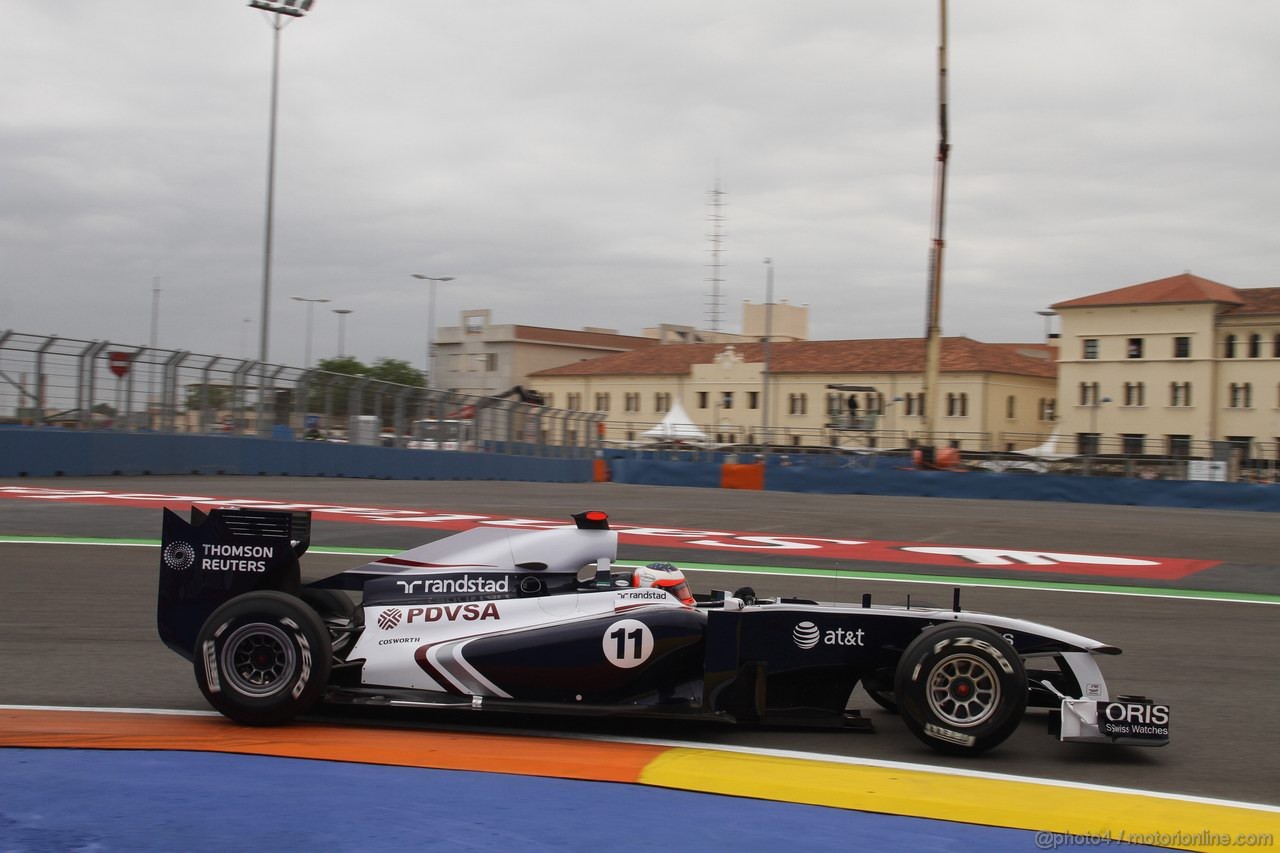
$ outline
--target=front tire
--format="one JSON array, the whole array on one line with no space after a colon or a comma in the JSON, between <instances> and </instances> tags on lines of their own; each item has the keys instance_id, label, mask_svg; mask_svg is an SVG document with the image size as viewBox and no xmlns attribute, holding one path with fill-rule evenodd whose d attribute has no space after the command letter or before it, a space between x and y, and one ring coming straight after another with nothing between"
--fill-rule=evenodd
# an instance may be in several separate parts
<instances>
[{"instance_id":1,"label":"front tire","mask_svg":"<svg viewBox=\"0 0 1280 853\"><path fill-rule=\"evenodd\" d=\"M1024 715L1028 696L1027 676L1019 655L1005 639L987 627L952 622L925 630L906 648L896 670L894 697L905 725L918 739L938 751L952 755L981 753L1000 744L1014 732Z\"/></svg>"},{"instance_id":2,"label":"front tire","mask_svg":"<svg viewBox=\"0 0 1280 853\"><path fill-rule=\"evenodd\" d=\"M241 725L277 725L308 711L322 696L331 671L332 653L328 629L315 611L299 599L277 591L246 593L227 602L212 613L197 635L194 664L197 684L213 708Z\"/></svg>"}]
</instances>

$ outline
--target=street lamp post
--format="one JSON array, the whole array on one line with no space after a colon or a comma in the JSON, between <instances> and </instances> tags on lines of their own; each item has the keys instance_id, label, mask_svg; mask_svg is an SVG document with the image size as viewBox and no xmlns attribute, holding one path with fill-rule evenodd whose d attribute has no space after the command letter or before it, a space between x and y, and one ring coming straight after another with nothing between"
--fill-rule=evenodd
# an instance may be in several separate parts
<instances>
[{"instance_id":1,"label":"street lamp post","mask_svg":"<svg viewBox=\"0 0 1280 853\"><path fill-rule=\"evenodd\" d=\"M310 369L311 365L311 353L313 322L313 308L315 303L329 303L331 300L327 298L313 298L293 296L292 300L306 303L306 331L304 365L305 369Z\"/></svg>"},{"instance_id":2,"label":"street lamp post","mask_svg":"<svg viewBox=\"0 0 1280 853\"><path fill-rule=\"evenodd\" d=\"M429 290L426 373L424 377L424 387L430 388L435 376L435 316L436 284L455 280L453 276L435 277L419 274L412 274L412 278L427 281L429 285Z\"/></svg>"},{"instance_id":3,"label":"street lamp post","mask_svg":"<svg viewBox=\"0 0 1280 853\"><path fill-rule=\"evenodd\" d=\"M762 453L768 453L770 444L770 385L773 296L774 269L772 258L765 258L763 262L766 266L765 332L763 345L762 430Z\"/></svg>"},{"instance_id":4,"label":"street lamp post","mask_svg":"<svg viewBox=\"0 0 1280 853\"><path fill-rule=\"evenodd\" d=\"M264 235L264 251L259 344L259 365L261 373L257 410L258 430L262 430L265 401L263 397L266 382L269 348L271 270L272 264L276 143L280 41L280 33L287 22L281 18L300 18L310 10L314 0L249 0L248 6L271 14L269 23L273 31L272 67L269 123L267 190Z\"/></svg>"},{"instance_id":5,"label":"street lamp post","mask_svg":"<svg viewBox=\"0 0 1280 853\"><path fill-rule=\"evenodd\" d=\"M339 315L338 356L340 358L345 356L345 324L346 316L353 312L353 309L331 309L333 313Z\"/></svg>"}]
</instances>

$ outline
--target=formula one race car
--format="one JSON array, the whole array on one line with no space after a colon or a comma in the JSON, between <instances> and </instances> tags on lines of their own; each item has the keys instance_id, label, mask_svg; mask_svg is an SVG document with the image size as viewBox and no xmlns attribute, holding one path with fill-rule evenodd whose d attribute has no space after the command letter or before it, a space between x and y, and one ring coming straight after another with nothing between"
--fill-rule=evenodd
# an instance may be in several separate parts
<instances>
[{"instance_id":1,"label":"formula one race car","mask_svg":"<svg viewBox=\"0 0 1280 853\"><path fill-rule=\"evenodd\" d=\"M972 754L997 746L1017 728L1028 706L1052 709L1049 728L1063 740L1163 746L1168 740L1169 708L1144 697L1111 697L1094 656L1119 654L1119 649L1047 625L960 610L958 589L950 610L872 605L869 594L858 604L831 604L793 598L756 598L750 589L693 597L680 571L666 563L624 570L616 564L617 536L601 511L579 513L575 525L532 530L473 529L304 585L299 563L310 537L310 514L250 509L193 510L191 523L165 510L158 602L158 633L170 648L192 661L199 687L214 708L240 723L269 726L305 713L319 702L409 707L709 719L735 723L867 727L870 722L846 707L858 682L926 744L945 753Z\"/></svg>"}]
</instances>

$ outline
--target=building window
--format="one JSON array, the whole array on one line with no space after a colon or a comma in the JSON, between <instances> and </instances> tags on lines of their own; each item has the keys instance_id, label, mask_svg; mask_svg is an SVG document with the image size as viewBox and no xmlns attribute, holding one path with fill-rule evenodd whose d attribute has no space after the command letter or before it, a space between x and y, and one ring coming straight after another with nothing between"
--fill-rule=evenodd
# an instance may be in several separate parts
<instances>
[{"instance_id":1,"label":"building window","mask_svg":"<svg viewBox=\"0 0 1280 853\"><path fill-rule=\"evenodd\" d=\"M946 401L947 415L953 417L967 417L967 393L948 393Z\"/></svg>"},{"instance_id":2,"label":"building window","mask_svg":"<svg viewBox=\"0 0 1280 853\"><path fill-rule=\"evenodd\" d=\"M671 407L671 394L668 392L657 392L654 396L654 411L659 414L669 412Z\"/></svg>"},{"instance_id":3,"label":"building window","mask_svg":"<svg viewBox=\"0 0 1280 853\"><path fill-rule=\"evenodd\" d=\"M1083 339L1083 359L1098 359L1098 339Z\"/></svg>"},{"instance_id":4,"label":"building window","mask_svg":"<svg viewBox=\"0 0 1280 853\"><path fill-rule=\"evenodd\" d=\"M1145 406L1145 388L1144 383L1124 383L1124 406Z\"/></svg>"},{"instance_id":5,"label":"building window","mask_svg":"<svg viewBox=\"0 0 1280 853\"><path fill-rule=\"evenodd\" d=\"M1192 437L1189 435L1172 435L1167 435L1167 455L1173 457L1184 458L1191 456L1191 447Z\"/></svg>"},{"instance_id":6,"label":"building window","mask_svg":"<svg viewBox=\"0 0 1280 853\"><path fill-rule=\"evenodd\" d=\"M1122 434L1122 452L1126 455L1142 455L1144 452L1145 438L1145 434Z\"/></svg>"},{"instance_id":7,"label":"building window","mask_svg":"<svg viewBox=\"0 0 1280 853\"><path fill-rule=\"evenodd\" d=\"M1252 404L1251 383L1232 383L1229 388L1229 407L1234 408L1251 408Z\"/></svg>"},{"instance_id":8,"label":"building window","mask_svg":"<svg viewBox=\"0 0 1280 853\"><path fill-rule=\"evenodd\" d=\"M1005 417L1008 419L1012 419L1016 417L1016 398L1013 394L1006 397L1006 406Z\"/></svg>"},{"instance_id":9,"label":"building window","mask_svg":"<svg viewBox=\"0 0 1280 853\"><path fill-rule=\"evenodd\" d=\"M1250 459L1252 456L1252 436L1226 436L1226 440L1232 445L1233 451L1238 450L1242 459Z\"/></svg>"},{"instance_id":10,"label":"building window","mask_svg":"<svg viewBox=\"0 0 1280 853\"><path fill-rule=\"evenodd\" d=\"M477 356L478 369L483 372L495 372L498 368L498 355L495 353L482 353Z\"/></svg>"},{"instance_id":11,"label":"building window","mask_svg":"<svg viewBox=\"0 0 1280 853\"><path fill-rule=\"evenodd\" d=\"M1174 358L1189 358L1191 353L1191 338L1187 336L1179 336L1174 338L1174 345L1173 354Z\"/></svg>"},{"instance_id":12,"label":"building window","mask_svg":"<svg viewBox=\"0 0 1280 853\"><path fill-rule=\"evenodd\" d=\"M577 411L581 410L581 393L568 393L566 406L570 410Z\"/></svg>"},{"instance_id":13,"label":"building window","mask_svg":"<svg viewBox=\"0 0 1280 853\"><path fill-rule=\"evenodd\" d=\"M755 410L759 408L759 402L760 392L752 391L748 393L748 409Z\"/></svg>"},{"instance_id":14,"label":"building window","mask_svg":"<svg viewBox=\"0 0 1280 853\"><path fill-rule=\"evenodd\" d=\"M722 392L721 403L721 407L726 410L731 410L733 407L734 397L734 393L730 391Z\"/></svg>"},{"instance_id":15,"label":"building window","mask_svg":"<svg viewBox=\"0 0 1280 853\"><path fill-rule=\"evenodd\" d=\"M1280 358L1280 333L1278 333L1274 336L1273 343L1273 352L1272 354L1274 358Z\"/></svg>"},{"instance_id":16,"label":"building window","mask_svg":"<svg viewBox=\"0 0 1280 853\"><path fill-rule=\"evenodd\" d=\"M1261 356L1262 342L1261 334L1250 334L1248 345L1248 358L1258 358Z\"/></svg>"},{"instance_id":17,"label":"building window","mask_svg":"<svg viewBox=\"0 0 1280 853\"><path fill-rule=\"evenodd\" d=\"M1056 417L1056 401L1052 398L1040 398L1038 402L1039 419L1042 421L1053 421Z\"/></svg>"},{"instance_id":18,"label":"building window","mask_svg":"<svg viewBox=\"0 0 1280 853\"><path fill-rule=\"evenodd\" d=\"M924 413L925 397L925 393L907 393L904 397L905 416L922 416Z\"/></svg>"},{"instance_id":19,"label":"building window","mask_svg":"<svg viewBox=\"0 0 1280 853\"><path fill-rule=\"evenodd\" d=\"M465 324L465 334L480 334L483 330L483 316L476 315L466 317Z\"/></svg>"},{"instance_id":20,"label":"building window","mask_svg":"<svg viewBox=\"0 0 1280 853\"><path fill-rule=\"evenodd\" d=\"M1081 382L1079 385L1079 405L1086 406L1096 405L1100 397L1099 390L1099 383L1095 382Z\"/></svg>"},{"instance_id":21,"label":"building window","mask_svg":"<svg viewBox=\"0 0 1280 853\"><path fill-rule=\"evenodd\" d=\"M600 412L608 412L610 408L610 393L597 393L595 396L595 411Z\"/></svg>"},{"instance_id":22,"label":"building window","mask_svg":"<svg viewBox=\"0 0 1280 853\"><path fill-rule=\"evenodd\" d=\"M626 393L624 397L624 411L629 412L640 412L640 393Z\"/></svg>"},{"instance_id":23,"label":"building window","mask_svg":"<svg viewBox=\"0 0 1280 853\"><path fill-rule=\"evenodd\" d=\"M881 415L884 411L884 395L878 391L874 393L868 393L865 398L867 413Z\"/></svg>"},{"instance_id":24,"label":"building window","mask_svg":"<svg viewBox=\"0 0 1280 853\"><path fill-rule=\"evenodd\" d=\"M788 413L791 415L803 415L807 414L807 394L790 394L788 404Z\"/></svg>"},{"instance_id":25,"label":"building window","mask_svg":"<svg viewBox=\"0 0 1280 853\"><path fill-rule=\"evenodd\" d=\"M1183 407L1191 405L1191 382L1172 382L1170 385L1170 401L1169 405L1172 407Z\"/></svg>"},{"instance_id":26,"label":"building window","mask_svg":"<svg viewBox=\"0 0 1280 853\"><path fill-rule=\"evenodd\" d=\"M1224 358L1235 358L1236 352L1236 335L1227 335L1224 340L1223 353Z\"/></svg>"},{"instance_id":27,"label":"building window","mask_svg":"<svg viewBox=\"0 0 1280 853\"><path fill-rule=\"evenodd\" d=\"M697 404L699 409L708 409L709 396L708 392L700 391L697 394Z\"/></svg>"},{"instance_id":28,"label":"building window","mask_svg":"<svg viewBox=\"0 0 1280 853\"><path fill-rule=\"evenodd\" d=\"M543 403L546 408L555 408L555 397L554 393L547 393L543 395Z\"/></svg>"},{"instance_id":29,"label":"building window","mask_svg":"<svg viewBox=\"0 0 1280 853\"><path fill-rule=\"evenodd\" d=\"M1143 338L1129 338L1127 342L1127 347L1126 352L1128 358L1143 358Z\"/></svg>"},{"instance_id":30,"label":"building window","mask_svg":"<svg viewBox=\"0 0 1280 853\"><path fill-rule=\"evenodd\" d=\"M1077 433L1076 437L1077 443L1077 455L1092 456L1097 454L1100 446L1099 437L1099 433Z\"/></svg>"}]
</instances>

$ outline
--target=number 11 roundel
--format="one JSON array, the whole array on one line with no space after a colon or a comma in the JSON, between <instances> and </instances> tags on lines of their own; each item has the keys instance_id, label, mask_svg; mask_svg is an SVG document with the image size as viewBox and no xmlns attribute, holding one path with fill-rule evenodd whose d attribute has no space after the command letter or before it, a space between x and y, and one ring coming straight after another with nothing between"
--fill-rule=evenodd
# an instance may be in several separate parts
<instances>
[{"instance_id":1,"label":"number 11 roundel","mask_svg":"<svg viewBox=\"0 0 1280 853\"><path fill-rule=\"evenodd\" d=\"M622 668L633 668L643 663L651 656L654 646L653 634L645 623L633 619L624 619L612 623L605 631L602 641L602 648L606 659L610 664Z\"/></svg>"}]
</instances>

